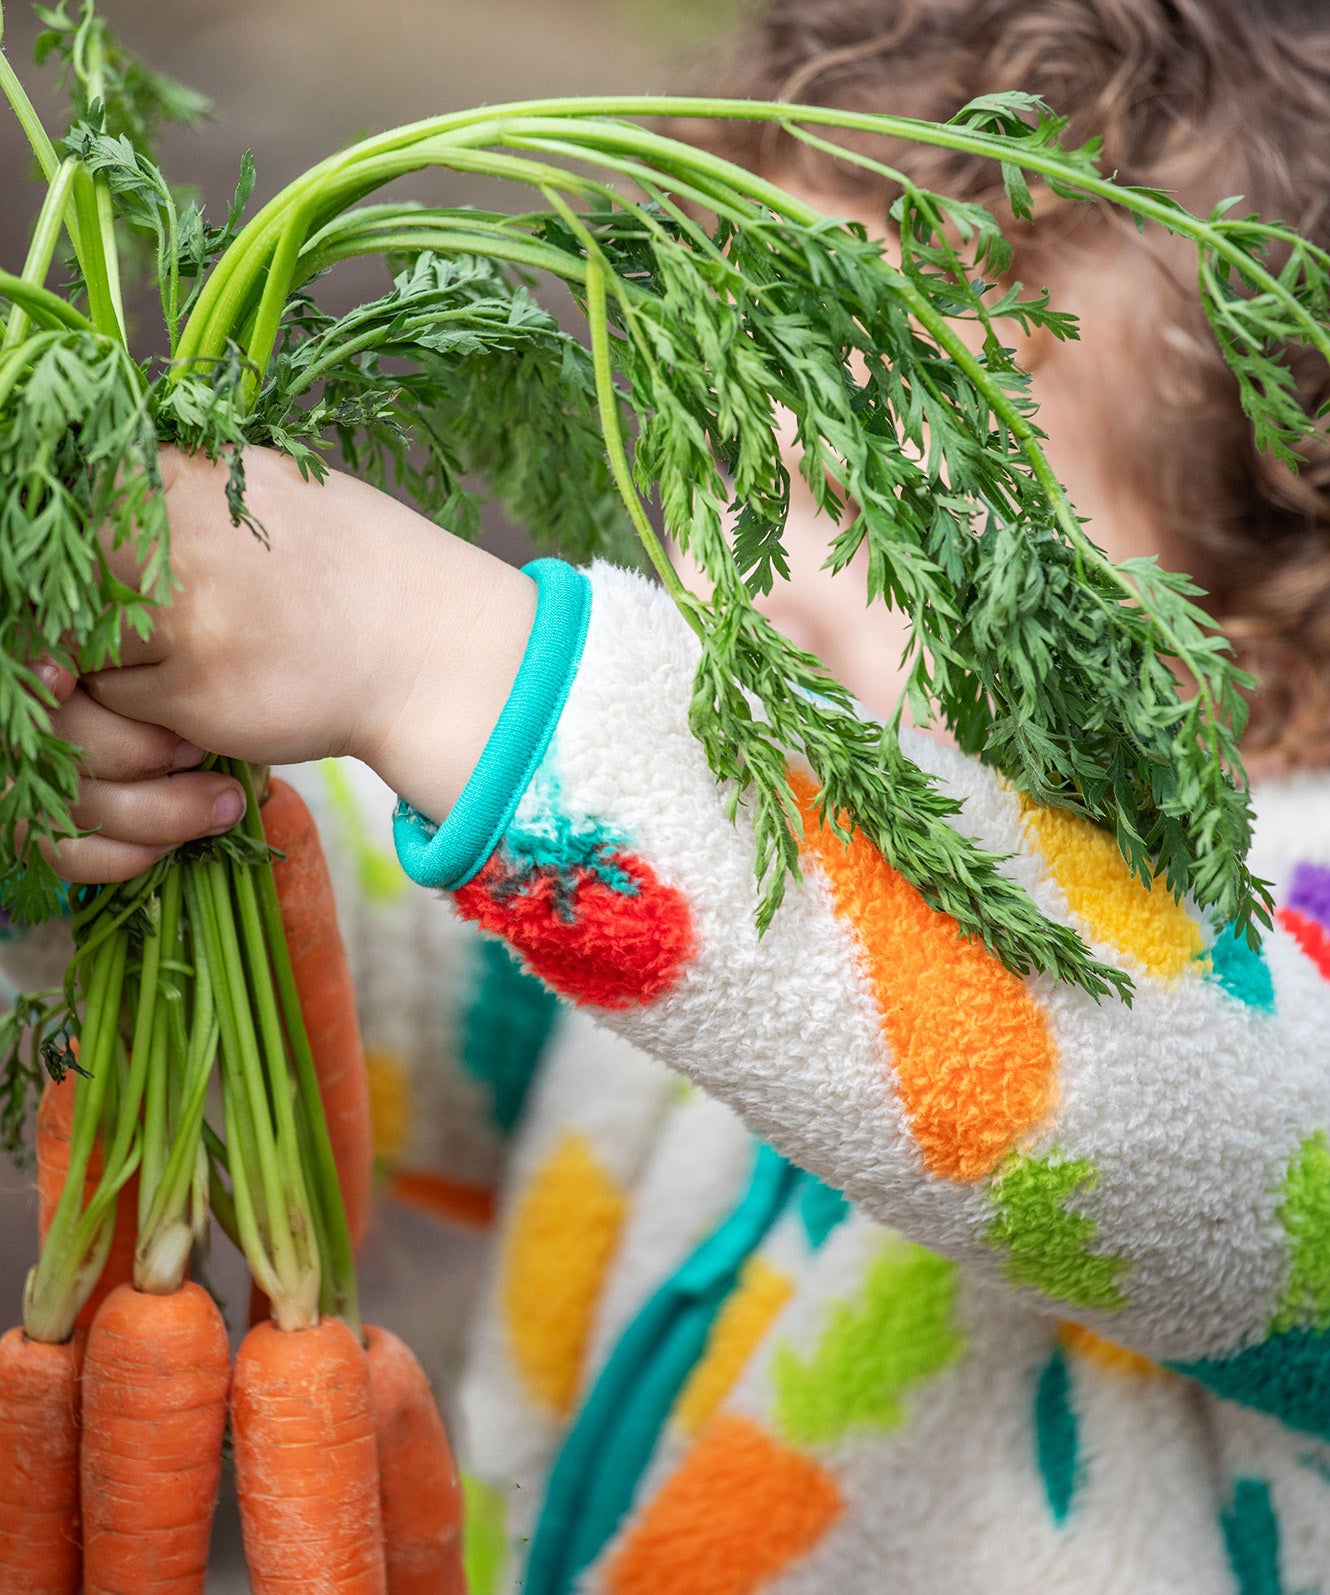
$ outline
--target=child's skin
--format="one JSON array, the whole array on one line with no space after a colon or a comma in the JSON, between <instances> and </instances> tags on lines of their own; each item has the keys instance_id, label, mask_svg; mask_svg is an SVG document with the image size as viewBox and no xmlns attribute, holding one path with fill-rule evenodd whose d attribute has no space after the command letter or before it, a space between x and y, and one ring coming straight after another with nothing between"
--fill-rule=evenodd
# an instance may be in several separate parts
<instances>
[{"instance_id":1,"label":"child's skin","mask_svg":"<svg viewBox=\"0 0 1330 1595\"><path fill-rule=\"evenodd\" d=\"M162 462L179 592L147 641L126 640L122 667L85 676L54 717L59 734L83 748L87 777L73 817L88 834L59 844L54 861L65 878L89 883L130 878L175 844L228 828L244 801L235 782L196 768L201 748L274 765L345 753L361 759L419 811L441 821L458 798L511 689L534 614L534 584L523 573L445 533L397 501L339 472L316 488L276 455L255 449L247 458L248 505L270 534L270 549L228 521L222 469L169 451ZM1148 517L1114 488L1111 462L1095 446L1094 410L1114 392L1116 307L1131 303L1130 262L1110 260L1072 272L1054 302L1083 316L1081 342L1067 345L1010 331L1020 361L1031 371L1050 458L1096 538L1114 558L1159 551ZM898 697L905 618L877 607L866 613L856 570L834 579L821 571L828 531L798 477L788 536L793 580L770 595L767 611L797 641L814 649L874 713L888 713ZM119 575L133 581L134 566L124 550L111 554Z\"/></svg>"}]
</instances>

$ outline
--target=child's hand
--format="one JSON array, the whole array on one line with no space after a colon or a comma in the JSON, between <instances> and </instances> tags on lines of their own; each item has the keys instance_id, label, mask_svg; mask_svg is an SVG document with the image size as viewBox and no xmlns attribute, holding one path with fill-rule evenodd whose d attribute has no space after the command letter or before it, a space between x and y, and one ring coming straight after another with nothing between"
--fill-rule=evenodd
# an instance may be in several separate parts
<instances>
[{"instance_id":1,"label":"child's hand","mask_svg":"<svg viewBox=\"0 0 1330 1595\"><path fill-rule=\"evenodd\" d=\"M126 639L122 667L84 677L90 705L112 713L76 734L91 773L106 767L112 743L137 752L114 763L119 791L84 796L79 822L100 827L100 838L159 848L218 828L204 820L199 779L160 781L162 738L262 763L290 763L338 753L359 756L422 812L442 819L459 795L512 686L534 615L534 584L518 571L444 533L411 510L349 477L335 473L323 487L305 483L289 460L255 449L246 455L248 507L270 535L270 548L228 522L224 469L168 451L162 461L171 528L171 564L181 588L146 640ZM110 555L118 575L132 583L138 572L124 548ZM125 718L144 725L127 731Z\"/></svg>"},{"instance_id":2,"label":"child's hand","mask_svg":"<svg viewBox=\"0 0 1330 1595\"><path fill-rule=\"evenodd\" d=\"M96 704L68 673L49 667L49 683L60 704L52 715L53 730L65 740L83 749L81 792L71 814L77 826L94 834L63 840L47 851L53 865L63 878L92 884L126 879L145 870L171 845L227 829L242 813L245 799L239 784L220 774L193 769L203 759L203 752L162 727L127 720Z\"/></svg>"}]
</instances>

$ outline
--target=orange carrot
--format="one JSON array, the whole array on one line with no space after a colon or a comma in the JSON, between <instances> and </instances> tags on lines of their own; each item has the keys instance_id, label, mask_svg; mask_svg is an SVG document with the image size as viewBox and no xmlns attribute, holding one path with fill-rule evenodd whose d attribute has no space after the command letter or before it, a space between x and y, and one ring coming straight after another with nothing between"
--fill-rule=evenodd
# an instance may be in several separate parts
<instances>
[{"instance_id":1,"label":"orange carrot","mask_svg":"<svg viewBox=\"0 0 1330 1595\"><path fill-rule=\"evenodd\" d=\"M59 1081L47 1082L38 1109L35 1140L38 1183L38 1217L39 1239L45 1241L68 1173L76 1080L72 1074ZM76 1324L86 1328L101 1303L117 1285L132 1281L137 1228L137 1174L124 1185L116 1197L116 1215L110 1250L96 1286L80 1311ZM102 1151L98 1142L90 1156L85 1186L85 1203L90 1200L102 1171Z\"/></svg>"},{"instance_id":2,"label":"orange carrot","mask_svg":"<svg viewBox=\"0 0 1330 1595\"><path fill-rule=\"evenodd\" d=\"M169 1295L152 1295L121 1285L105 1300L89 1331L83 1374L81 1477L83 1511L85 1595L202 1595L212 1521L218 1493L230 1371L229 1347L224 1322L211 1297L197 1284L187 1283Z\"/></svg>"},{"instance_id":3,"label":"orange carrot","mask_svg":"<svg viewBox=\"0 0 1330 1595\"><path fill-rule=\"evenodd\" d=\"M445 1431L424 1370L412 1352L396 1335L379 1327L365 1326L377 1438L388 1589L389 1595L467 1595L461 1556L462 1502L460 1484Z\"/></svg>"},{"instance_id":4,"label":"orange carrot","mask_svg":"<svg viewBox=\"0 0 1330 1595\"><path fill-rule=\"evenodd\" d=\"M13 1328L0 1339L0 1588L8 1595L77 1595L81 1585L79 1514L79 1376L84 1340L82 1330L64 1344L45 1344L28 1338L22 1328Z\"/></svg>"},{"instance_id":5,"label":"orange carrot","mask_svg":"<svg viewBox=\"0 0 1330 1595\"><path fill-rule=\"evenodd\" d=\"M430 1171L399 1168L387 1175L386 1192L406 1207L453 1224L479 1230L488 1229L495 1218L496 1198L493 1188L464 1183Z\"/></svg>"},{"instance_id":6,"label":"orange carrot","mask_svg":"<svg viewBox=\"0 0 1330 1595\"><path fill-rule=\"evenodd\" d=\"M342 1320L326 1317L310 1330L282 1331L269 1322L249 1330L237 1354L232 1385L231 1414L238 1493L252 1595L386 1595L383 1535L368 1357L352 1332Z\"/></svg>"},{"instance_id":7,"label":"orange carrot","mask_svg":"<svg viewBox=\"0 0 1330 1595\"><path fill-rule=\"evenodd\" d=\"M287 783L275 778L261 812L267 842L286 856L274 863L274 876L297 990L313 1057L352 1242L358 1245L367 1224L371 1192L373 1151L368 1079L349 965L338 927L330 876L314 822L301 796Z\"/></svg>"}]
</instances>

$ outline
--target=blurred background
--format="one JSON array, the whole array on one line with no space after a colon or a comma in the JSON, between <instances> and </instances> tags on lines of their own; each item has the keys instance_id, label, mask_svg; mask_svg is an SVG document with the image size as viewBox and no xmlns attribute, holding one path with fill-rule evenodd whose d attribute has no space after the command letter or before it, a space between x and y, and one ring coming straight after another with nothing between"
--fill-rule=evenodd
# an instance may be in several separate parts
<instances>
[{"instance_id":1,"label":"blurred background","mask_svg":"<svg viewBox=\"0 0 1330 1595\"><path fill-rule=\"evenodd\" d=\"M363 135L451 110L552 95L681 91L713 82L743 0L490 0L172 0L98 0L98 8L132 51L210 99L215 114L200 130L165 128L158 143L162 164L172 182L196 188L213 218L223 217L245 149L253 151L259 176L251 212L307 167ZM0 123L0 260L18 269L40 197L25 139L6 111ZM32 67L32 44L41 28L29 0L6 0L3 46L54 136L64 127L65 106L52 72ZM390 192L440 203L526 207L515 188L438 172L400 184ZM321 294L334 311L384 288L382 268L370 261L340 267ZM160 350L159 309L144 295L132 304L136 353ZM74 14L82 0L67 0Z\"/></svg>"},{"instance_id":2,"label":"blurred background","mask_svg":"<svg viewBox=\"0 0 1330 1595\"><path fill-rule=\"evenodd\" d=\"M253 149L259 173L258 203L312 163L363 134L453 109L547 95L677 90L708 82L743 0L432 0L169 0L99 0L98 8L130 48L213 101L214 119L199 133L168 130L162 141L163 164L174 181L196 185L211 206L225 205L243 150ZM30 167L25 143L15 123L0 127L0 174L4 180L0 248L7 263L20 255L37 196L23 193L21 180ZM39 29L28 0L6 0L3 45L41 112L53 115L60 102L51 75L31 68L31 45ZM463 202L478 195L443 175L426 189L439 202Z\"/></svg>"},{"instance_id":3,"label":"blurred background","mask_svg":"<svg viewBox=\"0 0 1330 1595\"><path fill-rule=\"evenodd\" d=\"M171 180L195 187L214 218L224 213L244 150L253 150L258 172L255 207L310 165L359 136L452 109L549 95L686 91L715 83L742 0L402 0L101 0L99 7L131 50L212 100L214 116L201 131L165 130L159 151ZM407 1211L381 1211L363 1262L362 1283L367 1315L406 1335L446 1397L460 1357L463 1322L454 1305L475 1287L482 1251L472 1237ZM35 1192L30 1175L0 1160L0 1316L5 1327L19 1319L22 1281L35 1253ZM19 270L40 198L26 141L6 107L0 107L0 267ZM32 45L40 26L26 0L8 0L4 7L4 48L52 133L63 128L64 105L51 73L32 66ZM247 1589L230 1502L219 1517L209 1595L242 1595ZM380 294L386 285L381 265L357 262L342 269L322 296L332 310ZM440 172L405 191L437 203L527 204ZM161 351L153 297L132 300L135 352ZM513 558L523 556L520 534L496 521L485 533L489 545ZM219 1278L222 1293L243 1302L243 1282Z\"/></svg>"}]
</instances>

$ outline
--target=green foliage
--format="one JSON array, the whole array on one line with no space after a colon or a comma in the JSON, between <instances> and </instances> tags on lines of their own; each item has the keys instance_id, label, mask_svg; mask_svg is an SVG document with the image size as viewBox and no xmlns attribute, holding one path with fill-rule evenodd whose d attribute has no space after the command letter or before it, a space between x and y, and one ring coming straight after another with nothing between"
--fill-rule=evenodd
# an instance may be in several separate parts
<instances>
[{"instance_id":1,"label":"green foliage","mask_svg":"<svg viewBox=\"0 0 1330 1595\"><path fill-rule=\"evenodd\" d=\"M60 0L56 6L34 5L34 11L43 28L36 41L34 53L37 64L55 63L70 100L73 122L78 122L97 112L108 137L125 140L148 153L162 124L195 125L211 114L207 99L169 77L153 71L120 44L107 23L97 15L92 0L83 0L72 15L70 0Z\"/></svg>"},{"instance_id":2,"label":"green foliage","mask_svg":"<svg viewBox=\"0 0 1330 1595\"><path fill-rule=\"evenodd\" d=\"M480 256L441 257L425 250L397 275L389 294L333 320L304 305L290 318L247 430L250 438L284 449L317 475L319 453L334 438L343 461L378 486L402 488L417 507L460 536L475 537L483 496L493 496L540 543L576 560L601 552L626 562L635 556L629 525L609 472L599 425L595 383L588 352L496 262ZM317 388L318 398L303 409L300 402Z\"/></svg>"},{"instance_id":3,"label":"green foliage","mask_svg":"<svg viewBox=\"0 0 1330 1595\"><path fill-rule=\"evenodd\" d=\"M63 1029L71 1018L59 990L20 995L0 1017L0 1150L25 1167L33 1160L24 1133L49 1071L43 1060L54 1052L63 1058L68 1044L63 1039Z\"/></svg>"},{"instance_id":4,"label":"green foliage","mask_svg":"<svg viewBox=\"0 0 1330 1595\"><path fill-rule=\"evenodd\" d=\"M173 351L182 325L197 298L207 269L236 237L243 212L253 192L257 173L251 153L243 156L237 186L224 223L210 228L197 202L184 191L170 185L147 151L125 134L106 132L107 120L97 107L89 119L75 123L63 142L64 151L102 181L113 198L119 231L149 242L168 335Z\"/></svg>"},{"instance_id":5,"label":"green foliage","mask_svg":"<svg viewBox=\"0 0 1330 1595\"><path fill-rule=\"evenodd\" d=\"M1215 208L1208 221L1216 238L1237 246L1245 256L1265 261L1275 254L1282 256L1275 285L1255 283L1238 260L1226 258L1212 242L1201 245L1200 278L1206 314L1225 358L1237 378L1243 407L1253 424L1257 447L1295 467L1301 463L1300 446L1307 433L1307 417L1295 393L1293 373L1287 358L1287 344L1301 338L1301 317L1291 313L1292 305L1324 324L1330 324L1330 255L1285 229L1270 227L1255 216L1235 217L1229 214L1238 201L1231 198ZM1330 403L1320 414L1330 413Z\"/></svg>"},{"instance_id":6,"label":"green foliage","mask_svg":"<svg viewBox=\"0 0 1330 1595\"><path fill-rule=\"evenodd\" d=\"M157 490L156 435L147 409L142 375L121 347L87 332L46 330L33 335L0 362L0 747L0 895L21 920L44 919L60 909L59 883L35 845L40 838L71 834L69 806L77 791L76 753L50 730L50 698L31 668L46 654L80 669L96 669L117 657L123 627L146 635L152 607L169 593L168 542L164 505ZM128 545L143 565L138 590L117 579L97 534L103 526L112 526L111 548Z\"/></svg>"}]
</instances>

